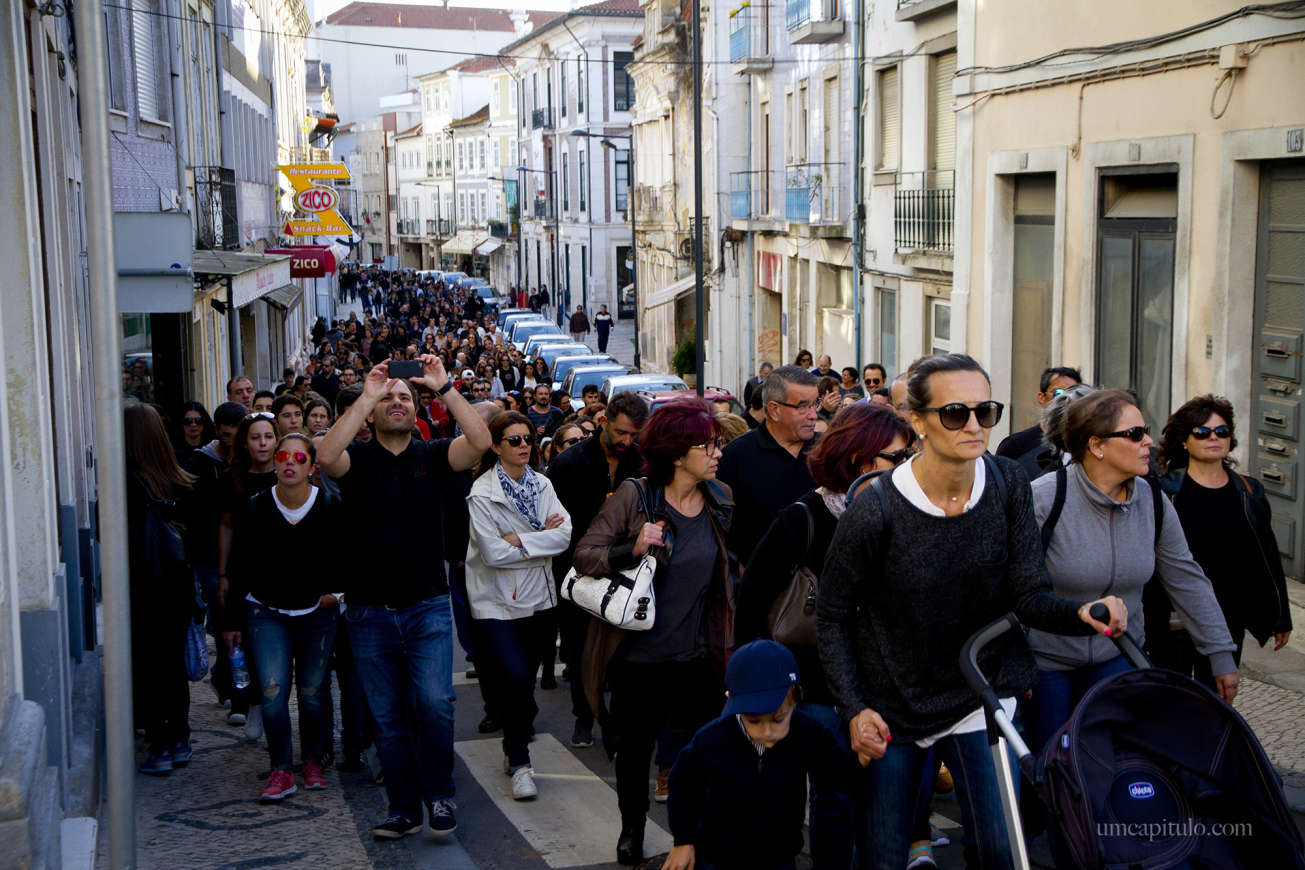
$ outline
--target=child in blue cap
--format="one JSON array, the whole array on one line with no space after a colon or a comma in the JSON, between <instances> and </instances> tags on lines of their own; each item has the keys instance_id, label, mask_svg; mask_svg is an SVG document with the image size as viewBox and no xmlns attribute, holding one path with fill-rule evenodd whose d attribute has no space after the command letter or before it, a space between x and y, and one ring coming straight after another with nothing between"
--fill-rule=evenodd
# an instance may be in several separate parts
<instances>
[{"instance_id":1,"label":"child in blue cap","mask_svg":"<svg viewBox=\"0 0 1305 870\"><path fill-rule=\"evenodd\" d=\"M771 640L757 640L740 647L730 658L726 674L727 700L722 716L702 727L679 755L670 775L669 822L675 844L662 870L791 870L802 847L807 778L842 780L849 775L852 760L826 728L796 709L801 694L797 662L789 649Z\"/></svg>"}]
</instances>

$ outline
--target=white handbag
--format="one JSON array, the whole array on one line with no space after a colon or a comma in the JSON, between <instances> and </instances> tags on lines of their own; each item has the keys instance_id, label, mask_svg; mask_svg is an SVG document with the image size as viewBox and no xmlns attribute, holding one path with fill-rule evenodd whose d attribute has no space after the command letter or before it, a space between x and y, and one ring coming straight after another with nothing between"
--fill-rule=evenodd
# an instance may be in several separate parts
<instances>
[{"instance_id":1,"label":"white handbag","mask_svg":"<svg viewBox=\"0 0 1305 870\"><path fill-rule=\"evenodd\" d=\"M650 553L646 553L637 565L627 569L613 571L604 577L581 574L574 568L569 571L561 586L561 596L592 615L616 627L632 631L645 631L653 627L655 616L655 602L653 581L657 568L657 559ZM653 521L643 485L636 482L648 521Z\"/></svg>"}]
</instances>

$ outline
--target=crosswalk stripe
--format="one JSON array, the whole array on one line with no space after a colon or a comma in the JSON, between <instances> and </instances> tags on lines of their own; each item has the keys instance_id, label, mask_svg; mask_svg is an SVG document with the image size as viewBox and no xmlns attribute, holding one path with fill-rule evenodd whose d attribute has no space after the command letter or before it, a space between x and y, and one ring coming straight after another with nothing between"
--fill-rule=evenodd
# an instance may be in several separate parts
<instances>
[{"instance_id":1,"label":"crosswalk stripe","mask_svg":"<svg viewBox=\"0 0 1305 870\"><path fill-rule=\"evenodd\" d=\"M511 780L503 773L501 740L495 739L457 741L455 749L477 781L498 808L550 867L561 868L612 863L621 822L614 788L591 771L552 735L540 732L529 747L539 793L538 799L520 803L511 797ZM670 834L650 819L646 823L644 853L650 855L668 852L673 844Z\"/></svg>"}]
</instances>

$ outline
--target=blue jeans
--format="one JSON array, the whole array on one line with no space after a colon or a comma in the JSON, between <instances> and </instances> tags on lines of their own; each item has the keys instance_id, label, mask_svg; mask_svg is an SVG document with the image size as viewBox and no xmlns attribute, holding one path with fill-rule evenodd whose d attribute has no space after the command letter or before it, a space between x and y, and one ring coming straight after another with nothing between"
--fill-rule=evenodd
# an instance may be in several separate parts
<instances>
[{"instance_id":1,"label":"blue jeans","mask_svg":"<svg viewBox=\"0 0 1305 870\"><path fill-rule=\"evenodd\" d=\"M1131 665L1123 655L1100 664L1064 671L1039 670L1037 683L1032 696L1025 704L1024 724L1027 730L1028 743L1035 756L1040 755L1047 741L1065 724L1085 694L1100 681L1131 669Z\"/></svg>"},{"instance_id":2,"label":"blue jeans","mask_svg":"<svg viewBox=\"0 0 1305 870\"><path fill-rule=\"evenodd\" d=\"M452 686L452 618L449 596L441 595L395 611L382 606L346 606L346 620L360 680L377 727L376 746L384 774L390 812L416 821L422 818L421 802L453 797L454 692Z\"/></svg>"},{"instance_id":3,"label":"blue jeans","mask_svg":"<svg viewBox=\"0 0 1305 870\"><path fill-rule=\"evenodd\" d=\"M485 673L486 699L498 715L503 726L503 749L512 770L530 764L529 743L538 709L534 696L536 674L539 670L542 648L547 635L555 630L551 608L521 619L472 619L477 646L482 652L476 664L479 673Z\"/></svg>"},{"instance_id":4,"label":"blue jeans","mask_svg":"<svg viewBox=\"0 0 1305 870\"><path fill-rule=\"evenodd\" d=\"M288 686L293 662L300 716L302 759L320 762L329 744L329 731L326 727L323 698L328 662L338 623L338 607L321 608L302 616L289 616L251 602L248 615L249 645L259 683L264 725L273 769L292 769L293 752L291 725L288 706Z\"/></svg>"},{"instance_id":5,"label":"blue jeans","mask_svg":"<svg viewBox=\"0 0 1305 870\"><path fill-rule=\"evenodd\" d=\"M931 751L905 740L889 744L886 754L859 773L855 795L857 819L856 842L858 865L862 870L900 870L905 866L918 810L918 792ZM996 773L984 731L946 737L934 744L932 751L941 755L956 781L955 792L966 834L965 856L968 867L1011 869L1012 863ZM1013 770L1018 770L1016 756L1008 750L1008 762Z\"/></svg>"},{"instance_id":6,"label":"blue jeans","mask_svg":"<svg viewBox=\"0 0 1305 870\"><path fill-rule=\"evenodd\" d=\"M810 782L809 805L809 827L810 849L814 867L824 870L849 870L852 866L854 850L854 809L851 795L843 792L821 790L814 779ZM826 728L830 732L830 737L850 759L850 734L834 706L803 702L798 705L799 710Z\"/></svg>"}]
</instances>

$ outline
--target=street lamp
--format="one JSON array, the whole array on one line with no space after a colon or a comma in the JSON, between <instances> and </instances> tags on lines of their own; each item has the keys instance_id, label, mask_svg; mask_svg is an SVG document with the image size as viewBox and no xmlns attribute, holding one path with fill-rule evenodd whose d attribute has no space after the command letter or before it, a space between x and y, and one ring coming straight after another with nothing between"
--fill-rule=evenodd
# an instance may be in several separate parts
<instances>
[{"instance_id":1,"label":"street lamp","mask_svg":"<svg viewBox=\"0 0 1305 870\"><path fill-rule=\"evenodd\" d=\"M637 224L634 180L635 176L635 146L632 134L594 134L578 128L571 131L572 136L599 139L602 147L614 151L619 150L610 139L626 139L629 143L630 164L627 181L628 189L628 202L632 239L632 286L634 306L634 352L633 361L635 370L641 370L640 315L638 306L639 294L637 252Z\"/></svg>"},{"instance_id":2,"label":"street lamp","mask_svg":"<svg viewBox=\"0 0 1305 870\"><path fill-rule=\"evenodd\" d=\"M563 308L566 303L562 303L561 289L558 283L557 258L560 232L558 222L558 212L555 201L550 202L553 220L553 238L550 252L552 279L554 287L554 306L556 310L557 325L561 327L563 320ZM547 175L552 181L556 173L552 168L546 169L531 168L524 165L516 166L518 173L535 173ZM552 187L555 200L556 192L556 184L554 179Z\"/></svg>"}]
</instances>

